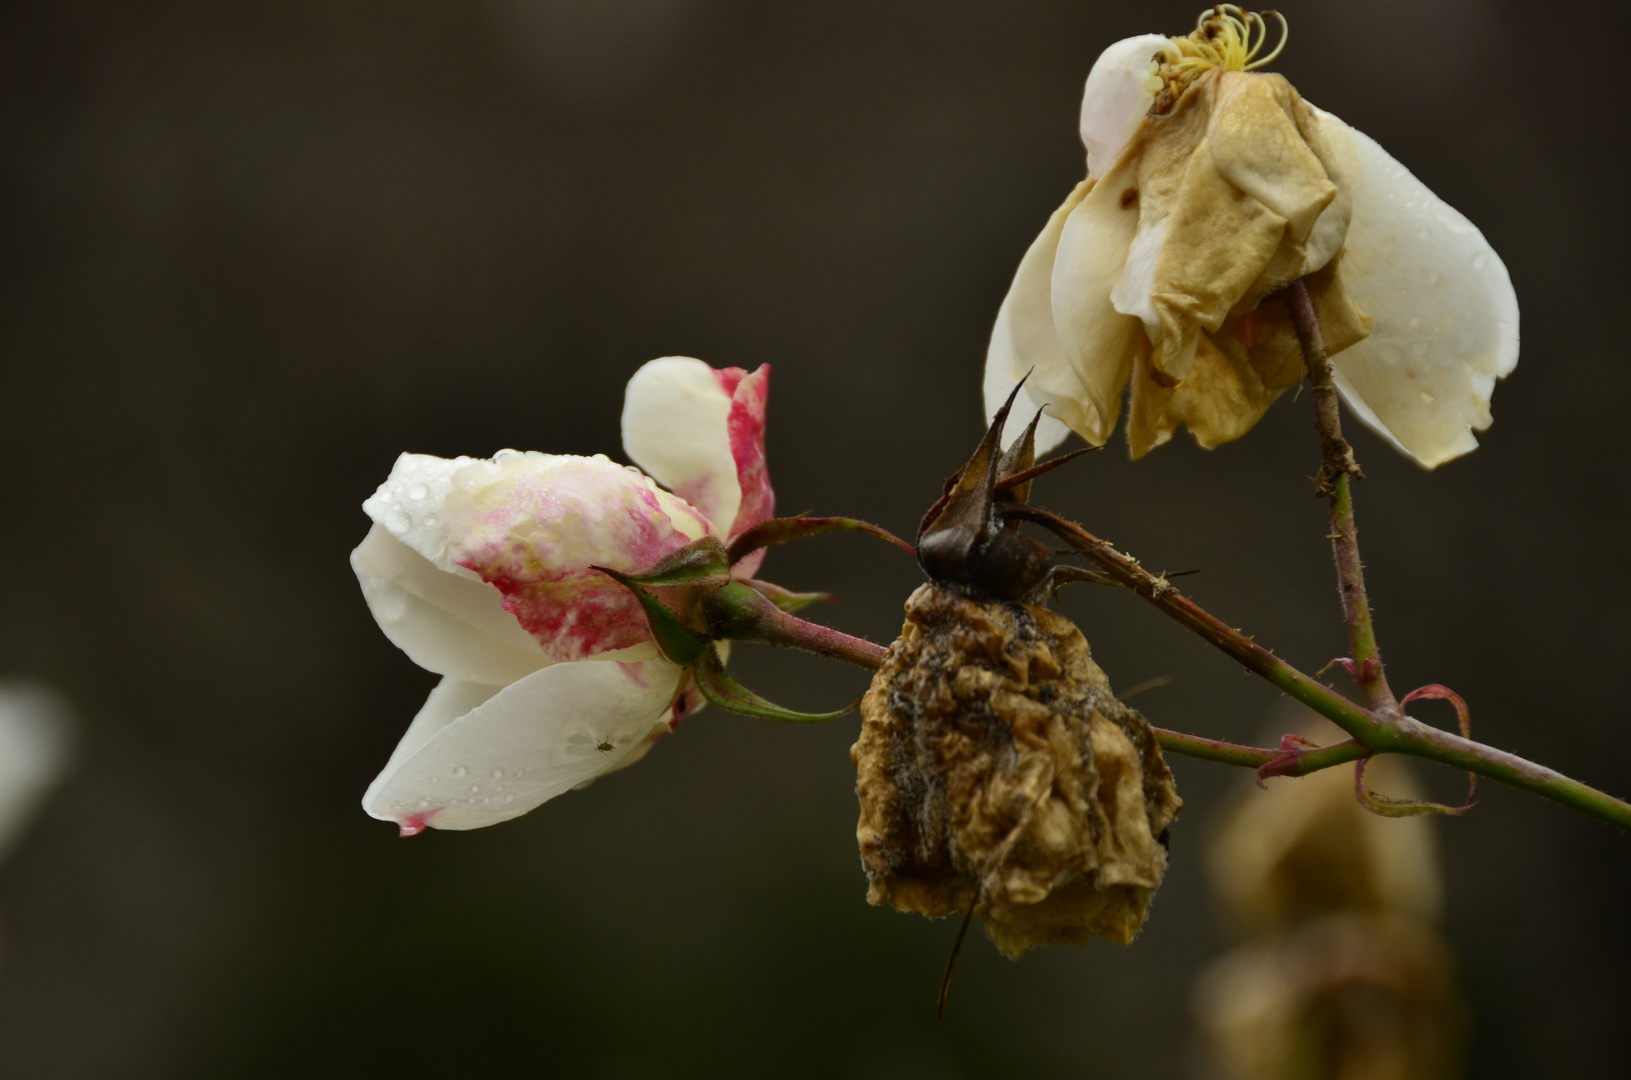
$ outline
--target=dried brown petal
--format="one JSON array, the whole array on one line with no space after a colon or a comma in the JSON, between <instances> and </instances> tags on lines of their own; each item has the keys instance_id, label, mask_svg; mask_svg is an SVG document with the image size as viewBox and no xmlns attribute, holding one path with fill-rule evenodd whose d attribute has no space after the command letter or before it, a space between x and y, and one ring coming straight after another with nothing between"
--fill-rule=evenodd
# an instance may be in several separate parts
<instances>
[{"instance_id":1,"label":"dried brown petal","mask_svg":"<svg viewBox=\"0 0 1631 1080\"><path fill-rule=\"evenodd\" d=\"M973 599L931 582L908 599L906 625L862 703L863 728L853 750L861 812L858 836L872 902L939 918L975 907L998 949L1013 957L1041 943L1086 943L1093 935L1130 943L1167 868L1164 832L1182 805L1147 722L1115 697L1080 631L1060 614L1028 604Z\"/></svg>"}]
</instances>

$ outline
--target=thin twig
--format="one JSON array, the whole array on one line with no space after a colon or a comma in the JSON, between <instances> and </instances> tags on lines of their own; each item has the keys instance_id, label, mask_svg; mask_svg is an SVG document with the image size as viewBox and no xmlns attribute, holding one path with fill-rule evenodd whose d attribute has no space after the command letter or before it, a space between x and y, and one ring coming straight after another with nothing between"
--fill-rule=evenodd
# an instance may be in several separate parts
<instances>
[{"instance_id":1,"label":"thin twig","mask_svg":"<svg viewBox=\"0 0 1631 1080\"><path fill-rule=\"evenodd\" d=\"M1351 491L1351 480L1364 478L1351 448L1341 433L1339 401L1317 316L1304 282L1300 278L1285 289L1288 308L1302 348L1308 371L1323 461L1315 482L1316 495L1327 498L1330 504L1331 539L1345 621L1349 635L1355 674L1373 711L1388 715L1398 714L1398 706L1386 681L1363 577Z\"/></svg>"}]
</instances>

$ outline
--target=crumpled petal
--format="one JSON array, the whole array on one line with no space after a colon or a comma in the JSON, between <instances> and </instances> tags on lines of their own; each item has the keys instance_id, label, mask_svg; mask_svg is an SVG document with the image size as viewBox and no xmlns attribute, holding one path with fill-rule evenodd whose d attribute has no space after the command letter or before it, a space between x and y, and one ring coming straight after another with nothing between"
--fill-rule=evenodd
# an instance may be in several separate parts
<instances>
[{"instance_id":1,"label":"crumpled petal","mask_svg":"<svg viewBox=\"0 0 1631 1080\"><path fill-rule=\"evenodd\" d=\"M676 494L698 508L726 541L773 516L774 500L765 463L764 429L770 365L763 365L751 374L739 368L717 369L690 357L664 357L647 363L631 378L626 393L622 424L624 448L631 459Z\"/></svg>"},{"instance_id":2,"label":"crumpled petal","mask_svg":"<svg viewBox=\"0 0 1631 1080\"><path fill-rule=\"evenodd\" d=\"M364 796L364 808L373 818L396 821L409 836L425 827L458 830L478 828L514 818L614 768L643 745L657 727L667 728L667 713L683 670L648 650L647 658L623 662L596 659L545 667L502 689L446 679L431 695L387 765Z\"/></svg>"},{"instance_id":3,"label":"crumpled petal","mask_svg":"<svg viewBox=\"0 0 1631 1080\"><path fill-rule=\"evenodd\" d=\"M386 527L376 524L350 558L370 609L385 635L421 667L453 679L501 686L517 680L552 662L548 654L504 606L504 597L496 587L459 568L457 573L443 571L408 545L391 536Z\"/></svg>"},{"instance_id":4,"label":"crumpled petal","mask_svg":"<svg viewBox=\"0 0 1631 1080\"><path fill-rule=\"evenodd\" d=\"M1353 300L1375 321L1370 336L1333 357L1335 383L1349 405L1364 423L1425 468L1434 468L1477 447L1473 433L1491 426L1489 403L1495 381L1515 370L1519 345L1517 300L1505 265L1473 223L1440 199L1372 139L1322 111L1329 144L1347 160L1354 208L1341 267Z\"/></svg>"},{"instance_id":5,"label":"crumpled petal","mask_svg":"<svg viewBox=\"0 0 1631 1080\"><path fill-rule=\"evenodd\" d=\"M628 573L645 571L675 550L710 532L708 523L690 504L658 488L650 478L607 459L502 451L491 460L460 458L449 461L420 455L402 454L390 478L363 507L377 523L448 574L495 585L503 597L503 606L536 641L549 661L570 661L650 641L649 627L639 603L627 589L590 567L598 565Z\"/></svg>"}]
</instances>

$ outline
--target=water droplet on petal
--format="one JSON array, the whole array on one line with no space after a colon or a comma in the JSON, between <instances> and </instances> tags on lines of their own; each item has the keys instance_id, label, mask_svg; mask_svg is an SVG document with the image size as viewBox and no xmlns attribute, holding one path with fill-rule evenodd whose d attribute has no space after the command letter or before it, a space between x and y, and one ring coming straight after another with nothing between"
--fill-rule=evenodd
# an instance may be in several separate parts
<instances>
[{"instance_id":1,"label":"water droplet on petal","mask_svg":"<svg viewBox=\"0 0 1631 1080\"><path fill-rule=\"evenodd\" d=\"M425 499L429 494L429 488L423 483L415 483L409 487L407 494L409 498L416 501Z\"/></svg>"},{"instance_id":2,"label":"water droplet on petal","mask_svg":"<svg viewBox=\"0 0 1631 1080\"><path fill-rule=\"evenodd\" d=\"M461 765L456 765L451 771L453 776L457 778L465 776L467 773L467 769Z\"/></svg>"},{"instance_id":3,"label":"water droplet on petal","mask_svg":"<svg viewBox=\"0 0 1631 1080\"><path fill-rule=\"evenodd\" d=\"M504 779L504 770L501 768L496 768L491 771L492 778L497 779Z\"/></svg>"},{"instance_id":4,"label":"water droplet on petal","mask_svg":"<svg viewBox=\"0 0 1631 1080\"><path fill-rule=\"evenodd\" d=\"M391 510L386 516L384 523L388 531L395 535L399 536L407 532L411 527L412 523L410 518L400 508Z\"/></svg>"}]
</instances>

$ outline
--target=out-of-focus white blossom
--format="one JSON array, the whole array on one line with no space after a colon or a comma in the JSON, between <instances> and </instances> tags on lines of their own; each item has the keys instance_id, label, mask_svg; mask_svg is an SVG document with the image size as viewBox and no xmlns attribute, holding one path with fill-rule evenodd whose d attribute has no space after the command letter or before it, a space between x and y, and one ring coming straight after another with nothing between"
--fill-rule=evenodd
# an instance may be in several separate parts
<instances>
[{"instance_id":1,"label":"out-of-focus white blossom","mask_svg":"<svg viewBox=\"0 0 1631 1080\"><path fill-rule=\"evenodd\" d=\"M71 710L65 698L47 687L24 679L0 681L0 859L4 858L46 796L62 777L68 763L71 740Z\"/></svg>"}]
</instances>

